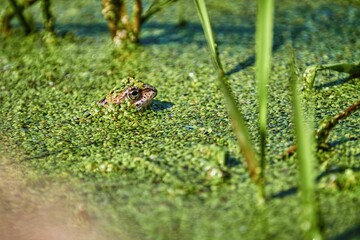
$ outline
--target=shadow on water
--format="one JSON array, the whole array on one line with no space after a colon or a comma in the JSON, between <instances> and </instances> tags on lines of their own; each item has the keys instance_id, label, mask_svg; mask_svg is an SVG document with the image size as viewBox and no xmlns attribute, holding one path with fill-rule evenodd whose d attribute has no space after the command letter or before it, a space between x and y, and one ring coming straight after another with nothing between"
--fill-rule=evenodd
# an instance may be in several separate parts
<instances>
[{"instance_id":1,"label":"shadow on water","mask_svg":"<svg viewBox=\"0 0 360 240\"><path fill-rule=\"evenodd\" d=\"M200 46L206 46L206 41L203 32L202 26L198 23L187 23L183 26L181 26L171 23L149 22L149 23L144 24L140 41L143 46L156 45L164 45L173 43L184 44L196 44ZM245 42L254 41L255 37L255 26L250 24L251 25L243 26L229 23L213 27L216 38L221 50L221 45L240 45L246 40ZM87 24L80 23L58 24L57 23L56 28L60 35L65 35L70 32L72 32L79 36L95 37L101 35L109 35L109 32L106 23L95 23ZM293 41L298 38L300 33L306 29L302 28L297 28L295 27L290 29L286 26L282 25L275 25L273 47L273 52L277 51L285 42L285 35L289 33ZM231 75L245 69L250 66L254 65L255 61L255 56L254 54L238 64L227 72L227 75Z\"/></svg>"},{"instance_id":2,"label":"shadow on water","mask_svg":"<svg viewBox=\"0 0 360 240\"><path fill-rule=\"evenodd\" d=\"M59 33L60 36L63 36L69 33L73 33L81 37L95 37L100 35L105 34L110 36L108 28L106 24L107 23L93 23L89 24L79 23L69 23L67 24L56 24L55 30Z\"/></svg>"},{"instance_id":3,"label":"shadow on water","mask_svg":"<svg viewBox=\"0 0 360 240\"><path fill-rule=\"evenodd\" d=\"M148 22L142 28L142 36L140 40L140 43L145 46L150 45L163 45L173 43L187 44L188 43L194 43L206 46L206 41L204 37L198 37L203 35L203 31L201 25L197 23L188 23L184 26L180 26L172 23ZM56 29L61 35L65 35L67 33L72 32L79 36L84 36L95 37L104 34L109 34L108 28L105 22L100 22L96 23L70 23L66 24L56 23ZM232 25L231 24L214 27L214 31L216 35L237 34L241 37L253 37L255 30L253 27L247 27ZM240 39L228 38L218 38L220 44L237 44ZM41 23L39 23L39 28L41 28Z\"/></svg>"},{"instance_id":4,"label":"shadow on water","mask_svg":"<svg viewBox=\"0 0 360 240\"><path fill-rule=\"evenodd\" d=\"M350 81L353 79L359 78L360 76L353 75L355 76L349 76L344 78L340 78L334 81L321 84L322 85L316 85L314 86L315 90L320 90L324 88L330 87L334 87L340 85L341 85Z\"/></svg>"},{"instance_id":5,"label":"shadow on water","mask_svg":"<svg viewBox=\"0 0 360 240\"><path fill-rule=\"evenodd\" d=\"M152 22L144 24L142 34L140 41L141 45L145 46L156 45L164 45L173 43L184 44L196 44L200 46L206 46L206 41L204 36L203 38L203 30L201 25L197 23L188 23L184 26L179 26L172 23L167 23ZM228 25L215 26L214 31L221 49L221 45L239 45L243 42L242 38L252 42L255 37L255 27L253 25L246 27L229 23ZM56 28L60 36L63 36L70 32L72 32L79 36L87 37L94 37L105 34L110 36L106 23L94 23L88 24L79 23L57 24ZM285 42L284 34L289 32L294 41L303 29L294 28L290 30L286 27L279 25L281 26L275 26L274 33L273 52L277 51ZM228 76L241 71L255 64L255 55L253 55L239 63L227 72ZM233 37L223 37L223 36L231 35ZM239 37L234 37L235 35Z\"/></svg>"},{"instance_id":6,"label":"shadow on water","mask_svg":"<svg viewBox=\"0 0 360 240\"><path fill-rule=\"evenodd\" d=\"M197 23L188 23L184 26L180 26L173 24L161 23L155 22L151 22L144 25L144 32L148 31L151 33L146 36L146 35L141 38L141 44L146 46L147 45L160 45L165 44L176 43L185 44L194 43L198 44L202 46L206 46L206 41L204 36L203 38L203 30L201 25ZM239 35L239 38L253 36L255 31L254 27L247 27L236 25L227 24L229 25L214 26L214 33L217 35L235 34ZM239 41L239 39L219 37L216 38L220 44L237 44ZM154 32L159 32L155 35Z\"/></svg>"},{"instance_id":7,"label":"shadow on water","mask_svg":"<svg viewBox=\"0 0 360 240\"><path fill-rule=\"evenodd\" d=\"M359 239L360 237L360 224L356 225L355 225L347 229L343 232L331 238L328 239L330 240L342 240Z\"/></svg>"},{"instance_id":8,"label":"shadow on water","mask_svg":"<svg viewBox=\"0 0 360 240\"><path fill-rule=\"evenodd\" d=\"M338 145L345 144L347 142L356 141L360 139L360 137L352 137L348 138L345 138L335 141L329 143L330 147L336 147Z\"/></svg>"},{"instance_id":9,"label":"shadow on water","mask_svg":"<svg viewBox=\"0 0 360 240\"><path fill-rule=\"evenodd\" d=\"M276 51L284 45L286 39L290 39L294 44L299 41L310 41L312 33L317 29L332 29L336 28L340 34L348 34L341 24L333 24L333 22L340 21L345 21L342 16L337 16L334 11L334 6L322 5L317 8L311 8L311 4L303 4L289 11L280 11L275 19L274 30L273 51ZM158 22L152 20L144 24L142 33L141 42L142 45L161 45L173 43L186 44L195 43L201 46L206 46L206 42L203 36L203 31L199 22L188 22L180 26L174 23ZM213 19L213 27L216 39L217 39L221 49L221 44L239 45L243 44L244 40L254 42L255 36L255 19L242 18L241 16L232 15L225 21L224 20L218 22ZM68 23L66 24L56 23L56 29L62 36L69 32L73 32L80 36L98 36L101 34L109 34L108 28L104 19L103 21L94 23ZM247 68L255 64L255 56L253 55L240 62L227 72L227 75L231 75ZM317 89L342 84L352 78L345 78L329 83L314 87ZM312 25L294 22L292 15L300 14L304 20L311 20ZM354 25L353 30L358 29L355 21L346 20L348 25ZM352 35L356 36L357 31Z\"/></svg>"},{"instance_id":10,"label":"shadow on water","mask_svg":"<svg viewBox=\"0 0 360 240\"><path fill-rule=\"evenodd\" d=\"M149 22L142 27L142 31L143 35L140 40L142 45L160 45L172 43L191 43L195 42L202 45L206 45L205 37L203 37L203 31L202 26L198 23L192 23L188 22L184 25L178 25L171 23ZM255 26L247 26L237 25L229 23L228 25L214 26L213 28L217 41L221 44L237 44L241 43L240 38L254 39L255 35ZM73 32L80 36L92 36L96 37L100 34L110 34L106 22L98 22L96 23L68 23L66 24L56 23L56 31L60 32L60 35L69 32ZM276 27L274 35L275 37L273 50L278 49L283 43L283 37L278 34L284 31ZM228 38L220 36L226 36L226 34L235 34L239 36L238 38L228 37ZM42 23L36 23L38 29L42 28ZM200 34L201 40L197 39Z\"/></svg>"},{"instance_id":11,"label":"shadow on water","mask_svg":"<svg viewBox=\"0 0 360 240\"><path fill-rule=\"evenodd\" d=\"M316 181L318 182L323 178L331 174L341 174L345 172L346 170L350 169L355 172L360 172L360 167L349 167L349 168L340 166L342 167L334 167L321 173L321 174L316 177ZM291 188L281 191L270 196L271 199L278 198L283 198L296 194L298 190L298 187L291 187Z\"/></svg>"},{"instance_id":12,"label":"shadow on water","mask_svg":"<svg viewBox=\"0 0 360 240\"><path fill-rule=\"evenodd\" d=\"M241 164L240 160L236 158L231 156L229 152L226 152L225 159L225 165L229 168L235 167Z\"/></svg>"},{"instance_id":13,"label":"shadow on water","mask_svg":"<svg viewBox=\"0 0 360 240\"><path fill-rule=\"evenodd\" d=\"M298 189L297 187L291 187L291 188L284 190L281 191L270 196L270 199L281 198L279 199L283 198L293 195L297 193Z\"/></svg>"},{"instance_id":14,"label":"shadow on water","mask_svg":"<svg viewBox=\"0 0 360 240\"><path fill-rule=\"evenodd\" d=\"M155 111L161 111L166 109L170 109L174 104L170 102L157 100L154 100L153 99L152 104L151 108Z\"/></svg>"},{"instance_id":15,"label":"shadow on water","mask_svg":"<svg viewBox=\"0 0 360 240\"><path fill-rule=\"evenodd\" d=\"M284 28L280 26L279 27L275 26L274 33L274 37L273 41L272 52L276 52L279 48L285 44L286 40L283 36L288 32L290 32L291 39L295 40L298 36L301 31L303 31L303 28L300 29L296 28L289 30ZM234 67L225 74L229 76L247 68L255 64L255 59L256 61L255 55L251 55L253 56L250 56L242 62L240 62ZM255 39L255 35L253 32L252 34ZM256 29L252 30L255 31L255 30Z\"/></svg>"},{"instance_id":16,"label":"shadow on water","mask_svg":"<svg viewBox=\"0 0 360 240\"><path fill-rule=\"evenodd\" d=\"M225 74L229 76L231 75L241 71L242 70L246 69L246 68L251 66L255 64L255 56L253 55L249 57L244 61L239 63Z\"/></svg>"}]
</instances>

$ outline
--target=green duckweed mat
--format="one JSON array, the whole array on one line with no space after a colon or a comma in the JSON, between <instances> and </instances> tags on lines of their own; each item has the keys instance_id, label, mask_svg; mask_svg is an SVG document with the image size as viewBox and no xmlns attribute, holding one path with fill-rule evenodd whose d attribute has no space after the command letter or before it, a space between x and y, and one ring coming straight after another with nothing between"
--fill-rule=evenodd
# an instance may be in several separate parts
<instances>
[{"instance_id":1,"label":"green duckweed mat","mask_svg":"<svg viewBox=\"0 0 360 240\"><path fill-rule=\"evenodd\" d=\"M269 90L269 131L267 153L266 192L268 199L265 209L257 205L257 189L249 179L218 88L203 33L192 1L183 2L183 15L188 25L178 27L179 6L173 5L153 17L143 28L140 46L125 50L113 47L98 1L66 1L54 1L52 8L56 19L57 40L51 43L44 41L39 6L33 6L28 14L40 32L24 37L15 21L13 36L0 39L0 110L1 168L19 168L17 181L26 182L27 201L35 195L42 199L53 194L47 183L62 183L70 188L69 195L80 196L86 204L86 211L97 225L98 239L303 239L299 217L301 209L297 188L297 157L282 159L278 158L294 141L289 92L288 43L293 46L298 66L302 72L308 65L347 62L351 63L360 61L360 4L356 1L280 1L276 1L273 59ZM360 239L360 112L358 111L335 127L329 138L330 149L318 153L317 189L321 226L326 239ZM256 4L251 1L214 1L208 1L209 13L219 45L222 60L241 110L245 117L253 141L258 145L256 88L254 66L254 43ZM149 110L114 119L100 118L90 121L81 121L120 80L130 74L156 87L158 94ZM333 116L359 99L360 85L359 78L348 79L347 75L326 71L318 74L314 88L315 108L315 124L329 116ZM16 209L4 189L0 195L0 213ZM13 179L8 173L4 181L5 185ZM59 190L65 197L67 190ZM1 5L8 3L1 0Z\"/></svg>"}]
</instances>

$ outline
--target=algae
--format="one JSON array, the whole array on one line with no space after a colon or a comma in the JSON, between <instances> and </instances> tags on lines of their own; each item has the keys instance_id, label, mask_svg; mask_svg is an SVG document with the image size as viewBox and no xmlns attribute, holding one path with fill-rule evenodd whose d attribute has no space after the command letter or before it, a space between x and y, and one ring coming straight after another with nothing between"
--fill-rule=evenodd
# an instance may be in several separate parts
<instances>
[{"instance_id":1,"label":"algae","mask_svg":"<svg viewBox=\"0 0 360 240\"><path fill-rule=\"evenodd\" d=\"M125 232L139 239L290 239L302 239L301 230L297 225L300 206L297 190L297 166L293 158L279 161L278 156L294 141L293 136L285 43L291 40L301 71L310 65L332 62L357 62L360 56L359 26L360 12L357 5L325 1L305 1L301 4L284 1L276 7L273 65L269 83L268 160L266 190L269 197L265 213L255 205L257 190L249 179L226 113L223 100L212 71L202 31L194 8L186 7L188 26L178 29L172 13L176 5L170 7L144 25L140 46L121 51L112 45L102 16L100 3L71 1L54 2L52 6L59 38L52 44L42 40L42 32L25 37L15 31L12 37L0 40L0 116L1 152L15 163L41 177L68 182L91 206L93 215L108 222L103 230L122 236ZM320 216L325 237L332 239L359 239L359 170L360 148L359 112L356 112L333 129L329 137L330 149L317 154L321 165L317 171L317 194L320 204ZM231 84L250 130L250 136L259 149L257 125L258 116L254 75L254 32L255 4L244 1L228 1L224 3L209 1L209 12L218 41L221 56ZM96 106L96 102L128 75L135 76L156 87L159 92L150 109L126 118L78 121ZM334 115L357 100L360 82L356 79L342 81L344 75L325 72L317 74L313 95L315 102L315 121L318 125L323 118ZM34 15L34 23L42 21Z\"/></svg>"}]
</instances>

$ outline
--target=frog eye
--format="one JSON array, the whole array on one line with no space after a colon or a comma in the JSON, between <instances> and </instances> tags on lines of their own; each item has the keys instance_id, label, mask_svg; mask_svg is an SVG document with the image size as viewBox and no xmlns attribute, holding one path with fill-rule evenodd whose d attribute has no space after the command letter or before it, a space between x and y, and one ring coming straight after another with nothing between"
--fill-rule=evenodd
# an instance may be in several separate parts
<instances>
[{"instance_id":1,"label":"frog eye","mask_svg":"<svg viewBox=\"0 0 360 240\"><path fill-rule=\"evenodd\" d=\"M132 88L134 89L130 89L128 94L128 98L132 100L135 100L139 98L140 97L140 93L138 88Z\"/></svg>"}]
</instances>

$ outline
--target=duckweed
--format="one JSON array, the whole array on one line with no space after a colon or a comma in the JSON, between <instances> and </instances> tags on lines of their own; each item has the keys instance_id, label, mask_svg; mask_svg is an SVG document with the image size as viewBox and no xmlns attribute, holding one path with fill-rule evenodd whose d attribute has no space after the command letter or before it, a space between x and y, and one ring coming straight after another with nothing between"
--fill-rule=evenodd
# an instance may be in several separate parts
<instances>
[{"instance_id":1,"label":"duckweed","mask_svg":"<svg viewBox=\"0 0 360 240\"><path fill-rule=\"evenodd\" d=\"M58 179L75 179L80 183L74 187L93 207L95 216L108 220L105 230L121 235L120 223L127 219L126 230L142 239L240 239L263 239L267 238L286 239L301 239L300 230L294 226L298 223L299 201L296 195L297 188L296 165L293 158L279 161L278 157L289 146L293 145L293 137L286 65L286 49L282 47L287 38L291 35L300 69L304 70L308 65L319 64L323 57L333 61L356 62L360 55L360 43L357 39L360 14L355 6L328 1L305 1L302 6L287 0L278 6L275 24L275 45L272 74L269 84L269 137L267 149L269 158L266 187L269 198L265 217L255 204L257 190L249 179L225 110L222 97L216 84L206 50L205 41L194 9L188 8L188 26L180 29L175 27L171 7L143 26L141 45L130 50L120 50L112 46L98 4L94 2L84 3L67 0L52 4L60 36L55 43L44 43L40 33L26 37L16 34L0 41L0 149L2 153L38 175ZM338 125L329 135L329 149L318 153L322 166L318 170L318 197L325 238L360 237L354 230L360 225L358 207L360 203L359 172L359 111ZM209 9L220 46L225 52L224 65L229 73L229 79L250 130L250 134L258 149L257 108L253 65L251 61L253 50L255 5L246 1L229 1L225 3L209 0ZM158 94L148 111L121 114L117 111L99 109L96 103L122 79L133 75L157 88ZM354 79L339 83L340 75L318 72L313 94L315 101L315 121L318 125L322 119L335 114L357 100L360 81ZM268 220L267 231L263 227L263 217ZM98 11L89 19L89 12Z\"/></svg>"}]
</instances>

